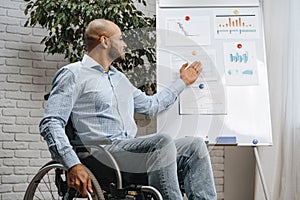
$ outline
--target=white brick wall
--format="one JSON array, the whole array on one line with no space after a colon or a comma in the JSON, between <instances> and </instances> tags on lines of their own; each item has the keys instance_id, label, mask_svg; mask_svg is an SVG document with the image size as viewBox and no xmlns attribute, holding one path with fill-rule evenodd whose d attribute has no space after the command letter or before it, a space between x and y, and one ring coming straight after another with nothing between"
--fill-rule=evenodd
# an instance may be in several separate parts
<instances>
[{"instance_id":1,"label":"white brick wall","mask_svg":"<svg viewBox=\"0 0 300 200\"><path fill-rule=\"evenodd\" d=\"M43 46L39 43L45 30L37 28L34 29L22 27L25 22L25 17L23 13L25 3L21 0L7 1L1 0L0 3L0 110L1 108L0 117L0 176L0 199L22 199L23 195L28 183L43 163L49 160L49 153L45 144L40 137L37 126L42 116L44 103L43 96L49 89L49 84L52 77L56 70L65 63L61 56L48 56L43 53Z\"/></svg>"},{"instance_id":2,"label":"white brick wall","mask_svg":"<svg viewBox=\"0 0 300 200\"><path fill-rule=\"evenodd\" d=\"M23 11L26 4L21 0L0 0L0 199L6 200L13 199L22 199L25 190L28 183L39 168L50 159L48 149L39 134L38 128L38 124L42 116L44 106L43 95L49 92L51 79L57 69L67 63L62 56L53 56L43 53L44 46L39 43L46 31L40 28L28 28L22 27L26 20ZM220 199L223 199L224 183L224 152L222 147L216 147L211 152L216 184ZM155 119L150 119L140 115L136 117L137 121L141 126L140 131L142 135L152 133L156 130ZM155 13L155 0L149 0L148 7L139 6L139 8L144 9L147 15L151 15Z\"/></svg>"}]
</instances>

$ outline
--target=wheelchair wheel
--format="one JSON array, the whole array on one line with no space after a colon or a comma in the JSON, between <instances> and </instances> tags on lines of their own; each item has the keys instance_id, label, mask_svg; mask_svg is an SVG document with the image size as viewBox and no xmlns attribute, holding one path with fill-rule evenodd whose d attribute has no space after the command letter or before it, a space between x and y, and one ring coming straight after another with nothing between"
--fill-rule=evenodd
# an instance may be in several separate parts
<instances>
[{"instance_id":1,"label":"wheelchair wheel","mask_svg":"<svg viewBox=\"0 0 300 200\"><path fill-rule=\"evenodd\" d=\"M26 191L24 196L24 200L39 200L43 199L62 200L69 200L82 199L79 194L76 190L67 186L67 171L65 167L58 163L50 162L40 169L29 184ZM105 200L100 186L97 180L93 174L86 168L91 178L94 194L92 194L92 200ZM84 199L89 199L88 197Z\"/></svg>"}]
</instances>

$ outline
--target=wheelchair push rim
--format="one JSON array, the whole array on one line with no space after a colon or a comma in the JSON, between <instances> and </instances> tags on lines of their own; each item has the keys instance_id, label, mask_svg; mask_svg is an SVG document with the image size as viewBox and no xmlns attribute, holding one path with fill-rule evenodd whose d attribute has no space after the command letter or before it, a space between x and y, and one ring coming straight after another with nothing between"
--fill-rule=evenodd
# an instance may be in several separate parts
<instances>
[{"instance_id":1,"label":"wheelchair push rim","mask_svg":"<svg viewBox=\"0 0 300 200\"><path fill-rule=\"evenodd\" d=\"M32 179L28 186L24 196L24 200L40 200L44 199L51 200L60 200L91 199L89 198L79 198L79 194L73 189L67 187L66 182L66 175L67 171L65 167L64 168L62 164L50 162L40 169L36 175ZM105 200L103 194L102 190L97 180L93 174L86 168L91 178L94 193L91 196L93 200Z\"/></svg>"}]
</instances>

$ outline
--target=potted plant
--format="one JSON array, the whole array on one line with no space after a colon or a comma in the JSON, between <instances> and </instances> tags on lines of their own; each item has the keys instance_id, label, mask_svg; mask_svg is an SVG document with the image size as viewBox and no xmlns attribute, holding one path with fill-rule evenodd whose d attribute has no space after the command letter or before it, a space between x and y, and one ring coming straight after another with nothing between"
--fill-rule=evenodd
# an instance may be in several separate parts
<instances>
[{"instance_id":1,"label":"potted plant","mask_svg":"<svg viewBox=\"0 0 300 200\"><path fill-rule=\"evenodd\" d=\"M42 0L23 0L27 3L24 13L29 16L24 26L32 27L39 25L47 30L47 34L41 41L45 46L44 51L50 54L65 54L65 59L69 59L72 62L79 60L87 50L84 41L84 31L90 21L96 18L104 18L112 21L118 25L123 32L125 41L130 51L126 55L126 59L120 63L114 63L113 65L126 74L134 85L147 93L152 94L156 92L156 86L155 81L156 77L155 32L155 16L151 17L147 17L142 11L138 10L132 0ZM146 6L145 0L138 0L138 2Z\"/></svg>"}]
</instances>

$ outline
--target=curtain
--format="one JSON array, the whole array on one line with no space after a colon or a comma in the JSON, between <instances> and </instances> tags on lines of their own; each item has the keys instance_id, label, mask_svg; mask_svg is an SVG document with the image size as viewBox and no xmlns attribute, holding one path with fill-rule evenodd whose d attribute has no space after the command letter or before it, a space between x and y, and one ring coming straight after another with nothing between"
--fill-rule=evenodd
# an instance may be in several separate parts
<instances>
[{"instance_id":1,"label":"curtain","mask_svg":"<svg viewBox=\"0 0 300 200\"><path fill-rule=\"evenodd\" d=\"M300 11L300 0L289 0L285 9L286 19L284 39L283 66L282 80L283 84L282 115L283 113L281 138L282 146L282 157L281 159L282 167L279 171L278 176L281 177L279 187L279 199L286 200L300 199L300 121Z\"/></svg>"},{"instance_id":2,"label":"curtain","mask_svg":"<svg viewBox=\"0 0 300 200\"><path fill-rule=\"evenodd\" d=\"M271 200L299 200L300 198L300 111L300 0L263 0L263 6L265 17L265 28L267 55L269 78L270 98L272 119L272 124L274 144L272 147L259 149L264 173L266 179L269 195ZM255 199L260 200L264 199L259 177L256 178L256 188Z\"/></svg>"}]
</instances>

